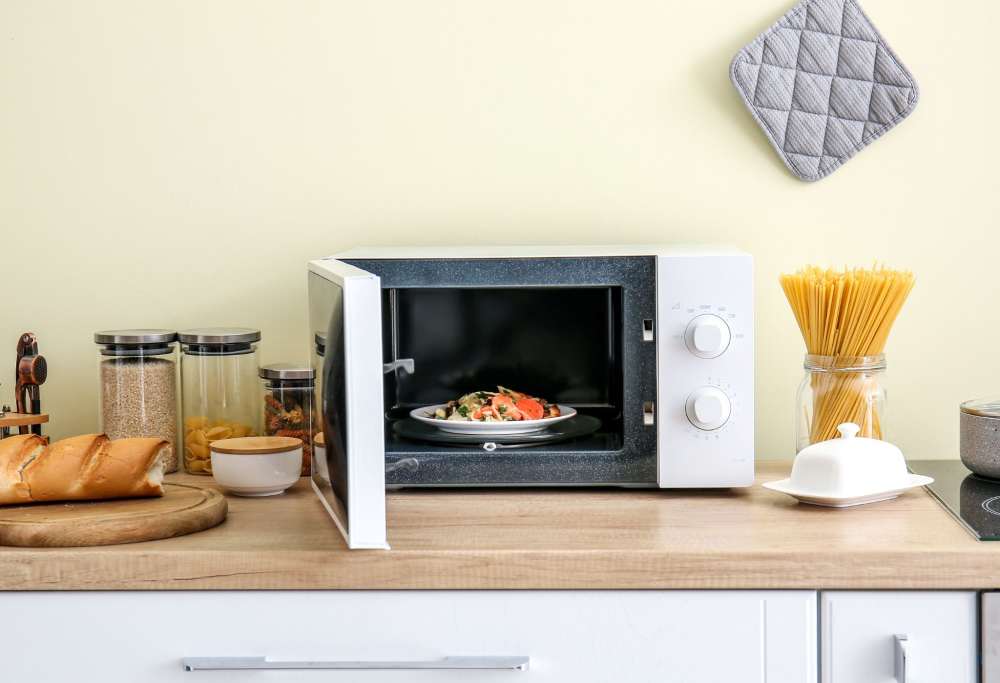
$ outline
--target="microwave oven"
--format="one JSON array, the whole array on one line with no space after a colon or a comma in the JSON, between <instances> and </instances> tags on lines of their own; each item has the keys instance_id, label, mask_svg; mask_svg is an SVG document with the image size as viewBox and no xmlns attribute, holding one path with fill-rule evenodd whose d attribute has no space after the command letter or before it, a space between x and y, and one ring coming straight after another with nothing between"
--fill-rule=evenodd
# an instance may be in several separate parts
<instances>
[{"instance_id":1,"label":"microwave oven","mask_svg":"<svg viewBox=\"0 0 1000 683\"><path fill-rule=\"evenodd\" d=\"M384 488L493 486L738 487L752 484L754 473L754 333L752 257L727 248L603 247L360 248L309 263L308 286L310 337L317 376L317 398L324 442L316 451L313 486L352 547L385 547ZM575 417L528 437L455 436L413 419L411 412L477 391L496 391L502 385L577 411Z\"/></svg>"}]
</instances>

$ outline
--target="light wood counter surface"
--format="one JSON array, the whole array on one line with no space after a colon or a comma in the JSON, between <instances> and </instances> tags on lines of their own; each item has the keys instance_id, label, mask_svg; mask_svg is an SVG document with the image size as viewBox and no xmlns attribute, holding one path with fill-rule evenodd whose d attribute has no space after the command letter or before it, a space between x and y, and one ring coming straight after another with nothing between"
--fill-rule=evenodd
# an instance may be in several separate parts
<instances>
[{"instance_id":1,"label":"light wood counter surface","mask_svg":"<svg viewBox=\"0 0 1000 683\"><path fill-rule=\"evenodd\" d=\"M926 491L916 489L893 501L837 511L797 504L790 498L758 487L736 491L582 490L537 490L407 491L387 495L390 551L349 551L304 479L287 494L275 498L251 499L230 497L230 517L219 527L188 536L127 545L64 549L0 548L0 590L305 589L726 589L778 588L965 589L1000 587L1000 543L976 542ZM785 477L790 463L758 463L758 482ZM211 479L173 474L171 480L208 485Z\"/></svg>"}]
</instances>

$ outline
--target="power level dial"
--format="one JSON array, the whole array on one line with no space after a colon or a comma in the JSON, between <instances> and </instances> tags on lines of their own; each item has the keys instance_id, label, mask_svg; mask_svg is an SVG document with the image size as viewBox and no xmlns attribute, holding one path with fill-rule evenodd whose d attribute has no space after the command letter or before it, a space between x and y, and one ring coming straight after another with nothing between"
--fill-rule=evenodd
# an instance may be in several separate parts
<instances>
[{"instance_id":1,"label":"power level dial","mask_svg":"<svg viewBox=\"0 0 1000 683\"><path fill-rule=\"evenodd\" d=\"M715 358L723 354L729 347L732 337L730 328L722 318L713 314L704 314L691 319L685 331L685 342L688 349L695 355L702 358Z\"/></svg>"},{"instance_id":2,"label":"power level dial","mask_svg":"<svg viewBox=\"0 0 1000 683\"><path fill-rule=\"evenodd\" d=\"M729 420L732 413L732 405L729 396L719 388L711 386L704 386L694 391L687 399L685 409L689 421L697 428L706 431L712 431L722 428Z\"/></svg>"}]
</instances>

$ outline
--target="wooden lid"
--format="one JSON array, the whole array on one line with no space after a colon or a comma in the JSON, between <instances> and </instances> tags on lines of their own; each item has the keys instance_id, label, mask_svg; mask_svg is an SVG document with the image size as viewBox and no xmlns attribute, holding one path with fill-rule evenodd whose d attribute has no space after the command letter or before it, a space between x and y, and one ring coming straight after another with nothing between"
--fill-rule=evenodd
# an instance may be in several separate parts
<instances>
[{"instance_id":1,"label":"wooden lid","mask_svg":"<svg viewBox=\"0 0 1000 683\"><path fill-rule=\"evenodd\" d=\"M302 447L303 443L299 438L279 436L252 436L224 439L213 441L210 445L211 450L218 453L235 454L257 454L280 453L291 451Z\"/></svg>"}]
</instances>

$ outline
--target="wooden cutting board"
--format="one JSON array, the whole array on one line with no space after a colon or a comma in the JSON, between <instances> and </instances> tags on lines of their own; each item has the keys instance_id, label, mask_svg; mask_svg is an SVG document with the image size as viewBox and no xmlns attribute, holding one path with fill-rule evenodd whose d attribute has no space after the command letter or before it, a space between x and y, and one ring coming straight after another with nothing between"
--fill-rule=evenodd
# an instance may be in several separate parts
<instances>
[{"instance_id":1,"label":"wooden cutting board","mask_svg":"<svg viewBox=\"0 0 1000 683\"><path fill-rule=\"evenodd\" d=\"M224 496L215 490L184 484L164 483L164 496L157 498L127 499L103 501L55 502L12 507L0 507L0 545L28 547L65 547L111 545L161 539L198 532L218 525L226 518L228 507Z\"/></svg>"}]
</instances>

